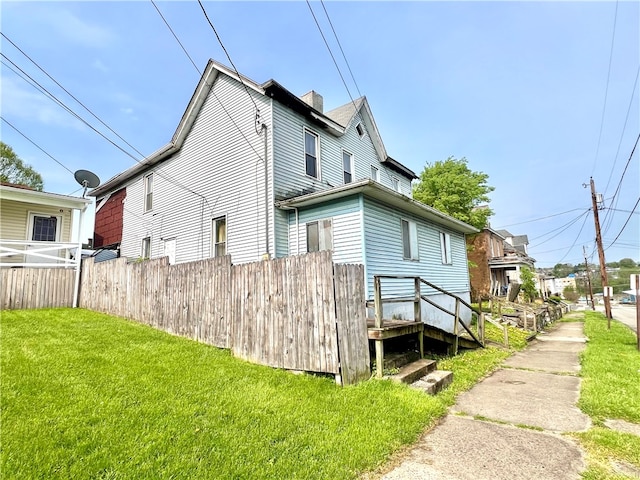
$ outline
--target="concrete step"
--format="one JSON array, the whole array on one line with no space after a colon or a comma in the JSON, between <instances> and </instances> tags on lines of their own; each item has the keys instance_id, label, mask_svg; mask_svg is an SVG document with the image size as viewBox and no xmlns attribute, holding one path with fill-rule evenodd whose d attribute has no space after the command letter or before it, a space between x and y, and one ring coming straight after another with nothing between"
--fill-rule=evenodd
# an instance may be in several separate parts
<instances>
[{"instance_id":1,"label":"concrete step","mask_svg":"<svg viewBox=\"0 0 640 480\"><path fill-rule=\"evenodd\" d=\"M410 351L402 353L385 353L384 364L385 368L391 369L396 368L400 368L411 363L416 361L420 359L420 354L416 351Z\"/></svg>"},{"instance_id":2,"label":"concrete step","mask_svg":"<svg viewBox=\"0 0 640 480\"><path fill-rule=\"evenodd\" d=\"M390 379L399 383L411 384L428 374L436 369L436 361L428 359L421 359L402 367L398 373L389 377Z\"/></svg>"},{"instance_id":3,"label":"concrete step","mask_svg":"<svg viewBox=\"0 0 640 480\"><path fill-rule=\"evenodd\" d=\"M427 375L419 379L411 384L411 387L419 389L430 395L434 395L447 386L450 385L453 379L453 372L442 370L434 370Z\"/></svg>"}]
</instances>

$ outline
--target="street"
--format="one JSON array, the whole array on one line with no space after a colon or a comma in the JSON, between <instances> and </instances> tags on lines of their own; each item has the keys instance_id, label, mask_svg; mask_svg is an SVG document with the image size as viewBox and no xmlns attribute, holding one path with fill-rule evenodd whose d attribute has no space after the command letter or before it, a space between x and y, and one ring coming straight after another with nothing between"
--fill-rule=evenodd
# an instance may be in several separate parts
<instances>
[{"instance_id":1,"label":"street","mask_svg":"<svg viewBox=\"0 0 640 480\"><path fill-rule=\"evenodd\" d=\"M635 305L612 305L612 314L613 318L625 324L631 328L635 332L637 332L636 311Z\"/></svg>"}]
</instances>

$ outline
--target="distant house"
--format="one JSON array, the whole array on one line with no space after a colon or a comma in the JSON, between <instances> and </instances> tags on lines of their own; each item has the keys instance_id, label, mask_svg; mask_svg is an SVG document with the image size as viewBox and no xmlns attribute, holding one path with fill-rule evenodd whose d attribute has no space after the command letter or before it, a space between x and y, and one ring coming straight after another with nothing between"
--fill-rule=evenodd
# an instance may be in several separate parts
<instances>
[{"instance_id":1,"label":"distant house","mask_svg":"<svg viewBox=\"0 0 640 480\"><path fill-rule=\"evenodd\" d=\"M0 184L0 267L30 266L35 267L57 267L72 266L71 253L80 245L76 242L71 244L74 212L80 218L91 201L87 199L38 191L20 185Z\"/></svg>"},{"instance_id":2,"label":"distant house","mask_svg":"<svg viewBox=\"0 0 640 480\"><path fill-rule=\"evenodd\" d=\"M485 298L490 295L497 296L506 295L510 283L520 283L520 269L525 266L533 270L535 263L535 259L529 257L527 250L528 238L525 234L516 236L505 230L494 230L490 228L485 228L479 234L469 237L467 241L470 247L469 260L474 264L470 269L472 294L474 298Z\"/></svg>"},{"instance_id":3,"label":"distant house","mask_svg":"<svg viewBox=\"0 0 640 480\"><path fill-rule=\"evenodd\" d=\"M273 80L258 84L211 59L170 142L149 157L101 185L90 193L97 199L94 246L119 243L122 257L168 257L172 264L229 254L235 264L329 249L336 263L364 263L368 298L373 298L373 275L417 275L469 301L470 291L464 235L476 232L474 228L412 199L411 181L417 178L415 173L388 155L365 96L338 108L324 112L322 96L313 91L299 98ZM413 293L413 282L390 282L384 293L405 297ZM408 303L389 307L384 313L403 315ZM434 311L429 321L437 326L442 314Z\"/></svg>"}]
</instances>

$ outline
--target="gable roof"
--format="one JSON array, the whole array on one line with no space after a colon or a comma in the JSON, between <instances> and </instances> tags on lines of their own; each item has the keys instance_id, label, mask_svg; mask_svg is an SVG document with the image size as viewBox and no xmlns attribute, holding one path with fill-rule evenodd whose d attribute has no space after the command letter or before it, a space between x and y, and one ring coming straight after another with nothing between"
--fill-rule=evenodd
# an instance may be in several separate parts
<instances>
[{"instance_id":1,"label":"gable roof","mask_svg":"<svg viewBox=\"0 0 640 480\"><path fill-rule=\"evenodd\" d=\"M97 197L120 188L129 180L167 159L181 148L215 82L219 74L223 74L245 85L256 92L274 99L318 125L333 135L338 136L343 135L358 111L362 114L379 157L391 168L413 179L417 178L414 172L388 156L365 97L361 97L356 104L350 103L325 114L316 110L277 82L272 79L260 84L211 59L210 59L193 94L170 142L141 161L113 177L89 192L89 195Z\"/></svg>"},{"instance_id":2,"label":"gable roof","mask_svg":"<svg viewBox=\"0 0 640 480\"><path fill-rule=\"evenodd\" d=\"M276 206L280 208L297 208L311 206L360 193L370 198L376 199L393 208L407 212L436 224L445 226L456 232L467 234L480 232L476 228L461 221L445 214L434 208L426 205L369 179L359 181L320 191L276 202Z\"/></svg>"}]
</instances>

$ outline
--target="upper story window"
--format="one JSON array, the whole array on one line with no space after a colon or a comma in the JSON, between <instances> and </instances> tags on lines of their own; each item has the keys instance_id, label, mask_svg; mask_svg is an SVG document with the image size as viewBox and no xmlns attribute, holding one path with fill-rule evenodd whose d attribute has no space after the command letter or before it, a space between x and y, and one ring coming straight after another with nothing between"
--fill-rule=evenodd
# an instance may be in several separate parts
<instances>
[{"instance_id":1,"label":"upper story window","mask_svg":"<svg viewBox=\"0 0 640 480\"><path fill-rule=\"evenodd\" d=\"M305 167L307 175L315 178L319 178L318 146L318 135L310 131L306 130L304 131L305 151Z\"/></svg>"},{"instance_id":2,"label":"upper story window","mask_svg":"<svg viewBox=\"0 0 640 480\"><path fill-rule=\"evenodd\" d=\"M403 258L409 260L419 260L418 245L417 226L415 222L401 219L402 229L403 253Z\"/></svg>"},{"instance_id":3,"label":"upper story window","mask_svg":"<svg viewBox=\"0 0 640 480\"><path fill-rule=\"evenodd\" d=\"M395 191L399 192L401 191L400 186L400 180L396 177L392 177L392 186Z\"/></svg>"},{"instance_id":4,"label":"upper story window","mask_svg":"<svg viewBox=\"0 0 640 480\"><path fill-rule=\"evenodd\" d=\"M445 232L440 232L440 236L441 256L443 264L452 264L451 252L451 248L450 235Z\"/></svg>"},{"instance_id":5,"label":"upper story window","mask_svg":"<svg viewBox=\"0 0 640 480\"><path fill-rule=\"evenodd\" d=\"M326 219L317 221L306 223L307 248L307 252L315 252L323 250L332 250L333 246L332 243L332 219Z\"/></svg>"},{"instance_id":6,"label":"upper story window","mask_svg":"<svg viewBox=\"0 0 640 480\"><path fill-rule=\"evenodd\" d=\"M153 174L150 174L144 177L144 211L146 212L152 210L153 206Z\"/></svg>"},{"instance_id":7,"label":"upper story window","mask_svg":"<svg viewBox=\"0 0 640 480\"><path fill-rule=\"evenodd\" d=\"M353 155L343 150L343 179L345 184L353 182Z\"/></svg>"},{"instance_id":8,"label":"upper story window","mask_svg":"<svg viewBox=\"0 0 640 480\"><path fill-rule=\"evenodd\" d=\"M379 182L379 171L378 167L372 165L371 168L371 179L377 182Z\"/></svg>"},{"instance_id":9,"label":"upper story window","mask_svg":"<svg viewBox=\"0 0 640 480\"><path fill-rule=\"evenodd\" d=\"M356 126L356 130L359 136L362 137L364 136L365 132L364 128L361 123L358 123Z\"/></svg>"},{"instance_id":10,"label":"upper story window","mask_svg":"<svg viewBox=\"0 0 640 480\"><path fill-rule=\"evenodd\" d=\"M213 257L217 257L226 255L227 232L226 223L226 217L222 216L224 217L219 217L212 220L212 236L211 253Z\"/></svg>"}]
</instances>

